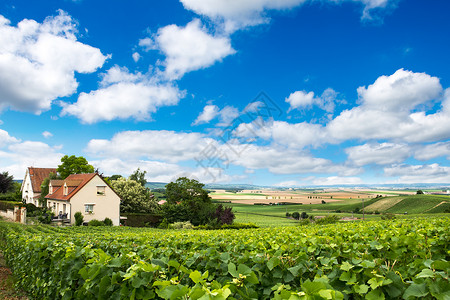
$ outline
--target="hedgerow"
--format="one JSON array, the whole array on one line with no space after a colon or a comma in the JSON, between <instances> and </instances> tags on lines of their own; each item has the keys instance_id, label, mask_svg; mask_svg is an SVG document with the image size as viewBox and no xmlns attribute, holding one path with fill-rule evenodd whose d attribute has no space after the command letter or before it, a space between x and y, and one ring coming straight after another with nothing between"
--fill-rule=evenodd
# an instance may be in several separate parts
<instances>
[{"instance_id":1,"label":"hedgerow","mask_svg":"<svg viewBox=\"0 0 450 300\"><path fill-rule=\"evenodd\" d=\"M17 285L28 292L32 299L265 299L339 299L348 298L385 299L410 299L423 297L445 299L450 293L448 274L450 267L449 257L450 225L449 218L396 220L325 225L314 225L260 229L204 231L177 231L135 228L87 227L57 228L46 226L29 226L0 222L1 246L6 260L18 280Z\"/></svg>"}]
</instances>

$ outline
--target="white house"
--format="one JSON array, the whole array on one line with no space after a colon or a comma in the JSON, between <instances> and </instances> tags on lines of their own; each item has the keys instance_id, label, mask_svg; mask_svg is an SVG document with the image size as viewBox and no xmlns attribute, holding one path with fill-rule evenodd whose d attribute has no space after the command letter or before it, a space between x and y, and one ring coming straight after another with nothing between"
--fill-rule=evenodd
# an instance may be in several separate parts
<instances>
[{"instance_id":1,"label":"white house","mask_svg":"<svg viewBox=\"0 0 450 300\"><path fill-rule=\"evenodd\" d=\"M41 184L45 178L49 177L50 173L57 173L57 168L39 168L29 167L26 171L23 182L21 187L22 197L25 203L31 203L39 207L38 199L41 193Z\"/></svg>"},{"instance_id":2,"label":"white house","mask_svg":"<svg viewBox=\"0 0 450 300\"><path fill-rule=\"evenodd\" d=\"M120 223L120 198L108 184L96 173L88 174L74 174L69 176L64 180L51 180L49 186L49 194L45 197L47 200L47 207L51 208L56 215L67 216L71 224L75 223L74 213L81 212L86 222L94 219L102 221L106 218L110 218L117 227Z\"/></svg>"}]
</instances>

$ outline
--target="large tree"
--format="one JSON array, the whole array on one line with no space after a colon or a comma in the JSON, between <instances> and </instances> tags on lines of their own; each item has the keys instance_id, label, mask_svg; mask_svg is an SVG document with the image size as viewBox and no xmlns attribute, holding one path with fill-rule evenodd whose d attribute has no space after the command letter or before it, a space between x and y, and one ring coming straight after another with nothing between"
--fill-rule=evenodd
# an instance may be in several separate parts
<instances>
[{"instance_id":1,"label":"large tree","mask_svg":"<svg viewBox=\"0 0 450 300\"><path fill-rule=\"evenodd\" d=\"M63 179L67 178L69 175L73 174L90 173L94 173L94 167L88 163L88 162L84 157L80 156L81 157L77 157L74 155L70 155L72 156L65 155L65 156L61 158L62 165L58 165L57 171L62 180Z\"/></svg>"},{"instance_id":2,"label":"large tree","mask_svg":"<svg viewBox=\"0 0 450 300\"><path fill-rule=\"evenodd\" d=\"M206 224L212 219L212 214L215 210L207 191L204 189L204 185L196 180L191 179L184 177L182 177L166 185L166 190L167 202L163 207L164 213L169 222L184 221L189 221L194 225Z\"/></svg>"},{"instance_id":3,"label":"large tree","mask_svg":"<svg viewBox=\"0 0 450 300\"><path fill-rule=\"evenodd\" d=\"M135 180L127 179L121 177L116 180L111 181L111 186L114 190L122 199L120 209L121 212L128 213L132 212L137 213L153 213L158 211L159 207L156 201L151 196L148 192L146 188L136 181Z\"/></svg>"},{"instance_id":4,"label":"large tree","mask_svg":"<svg viewBox=\"0 0 450 300\"><path fill-rule=\"evenodd\" d=\"M14 189L14 180L12 175L8 175L10 174L7 172L3 172L1 173L0 174L0 193L5 193L12 192Z\"/></svg>"},{"instance_id":5,"label":"large tree","mask_svg":"<svg viewBox=\"0 0 450 300\"><path fill-rule=\"evenodd\" d=\"M138 169L133 172L129 177L129 179L133 180L139 183L140 183L144 188L147 182L145 178L145 176L147 172L145 171L141 171L139 167Z\"/></svg>"}]
</instances>

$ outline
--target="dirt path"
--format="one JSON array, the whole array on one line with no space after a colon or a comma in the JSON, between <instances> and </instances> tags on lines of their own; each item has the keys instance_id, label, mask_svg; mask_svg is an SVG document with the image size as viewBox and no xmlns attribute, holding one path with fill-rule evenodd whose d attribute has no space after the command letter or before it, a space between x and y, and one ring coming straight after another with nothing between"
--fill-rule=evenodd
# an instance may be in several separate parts
<instances>
[{"instance_id":1,"label":"dirt path","mask_svg":"<svg viewBox=\"0 0 450 300\"><path fill-rule=\"evenodd\" d=\"M14 287L14 280L10 269L5 266L5 262L3 256L0 251L0 299L7 300L29 300L25 293L21 291L17 291Z\"/></svg>"}]
</instances>

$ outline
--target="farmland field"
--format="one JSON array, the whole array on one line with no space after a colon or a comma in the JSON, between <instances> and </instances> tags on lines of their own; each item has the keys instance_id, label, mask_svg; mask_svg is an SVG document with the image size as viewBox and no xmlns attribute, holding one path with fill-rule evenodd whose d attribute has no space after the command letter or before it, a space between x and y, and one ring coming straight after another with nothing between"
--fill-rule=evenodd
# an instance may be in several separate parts
<instances>
[{"instance_id":1,"label":"farmland field","mask_svg":"<svg viewBox=\"0 0 450 300\"><path fill-rule=\"evenodd\" d=\"M360 298L373 299L396 298L412 299L425 297L447 299L450 293L448 274L450 267L449 243L450 239L450 218L444 217L409 220L377 221L344 223L322 226L316 225L237 230L220 230L212 231L194 230L176 231L139 228L78 227L62 228L43 226L26 226L0 222L1 247L7 262L18 279L17 284L29 293L31 299L150 299L154 298L173 299L329 299Z\"/></svg>"}]
</instances>

